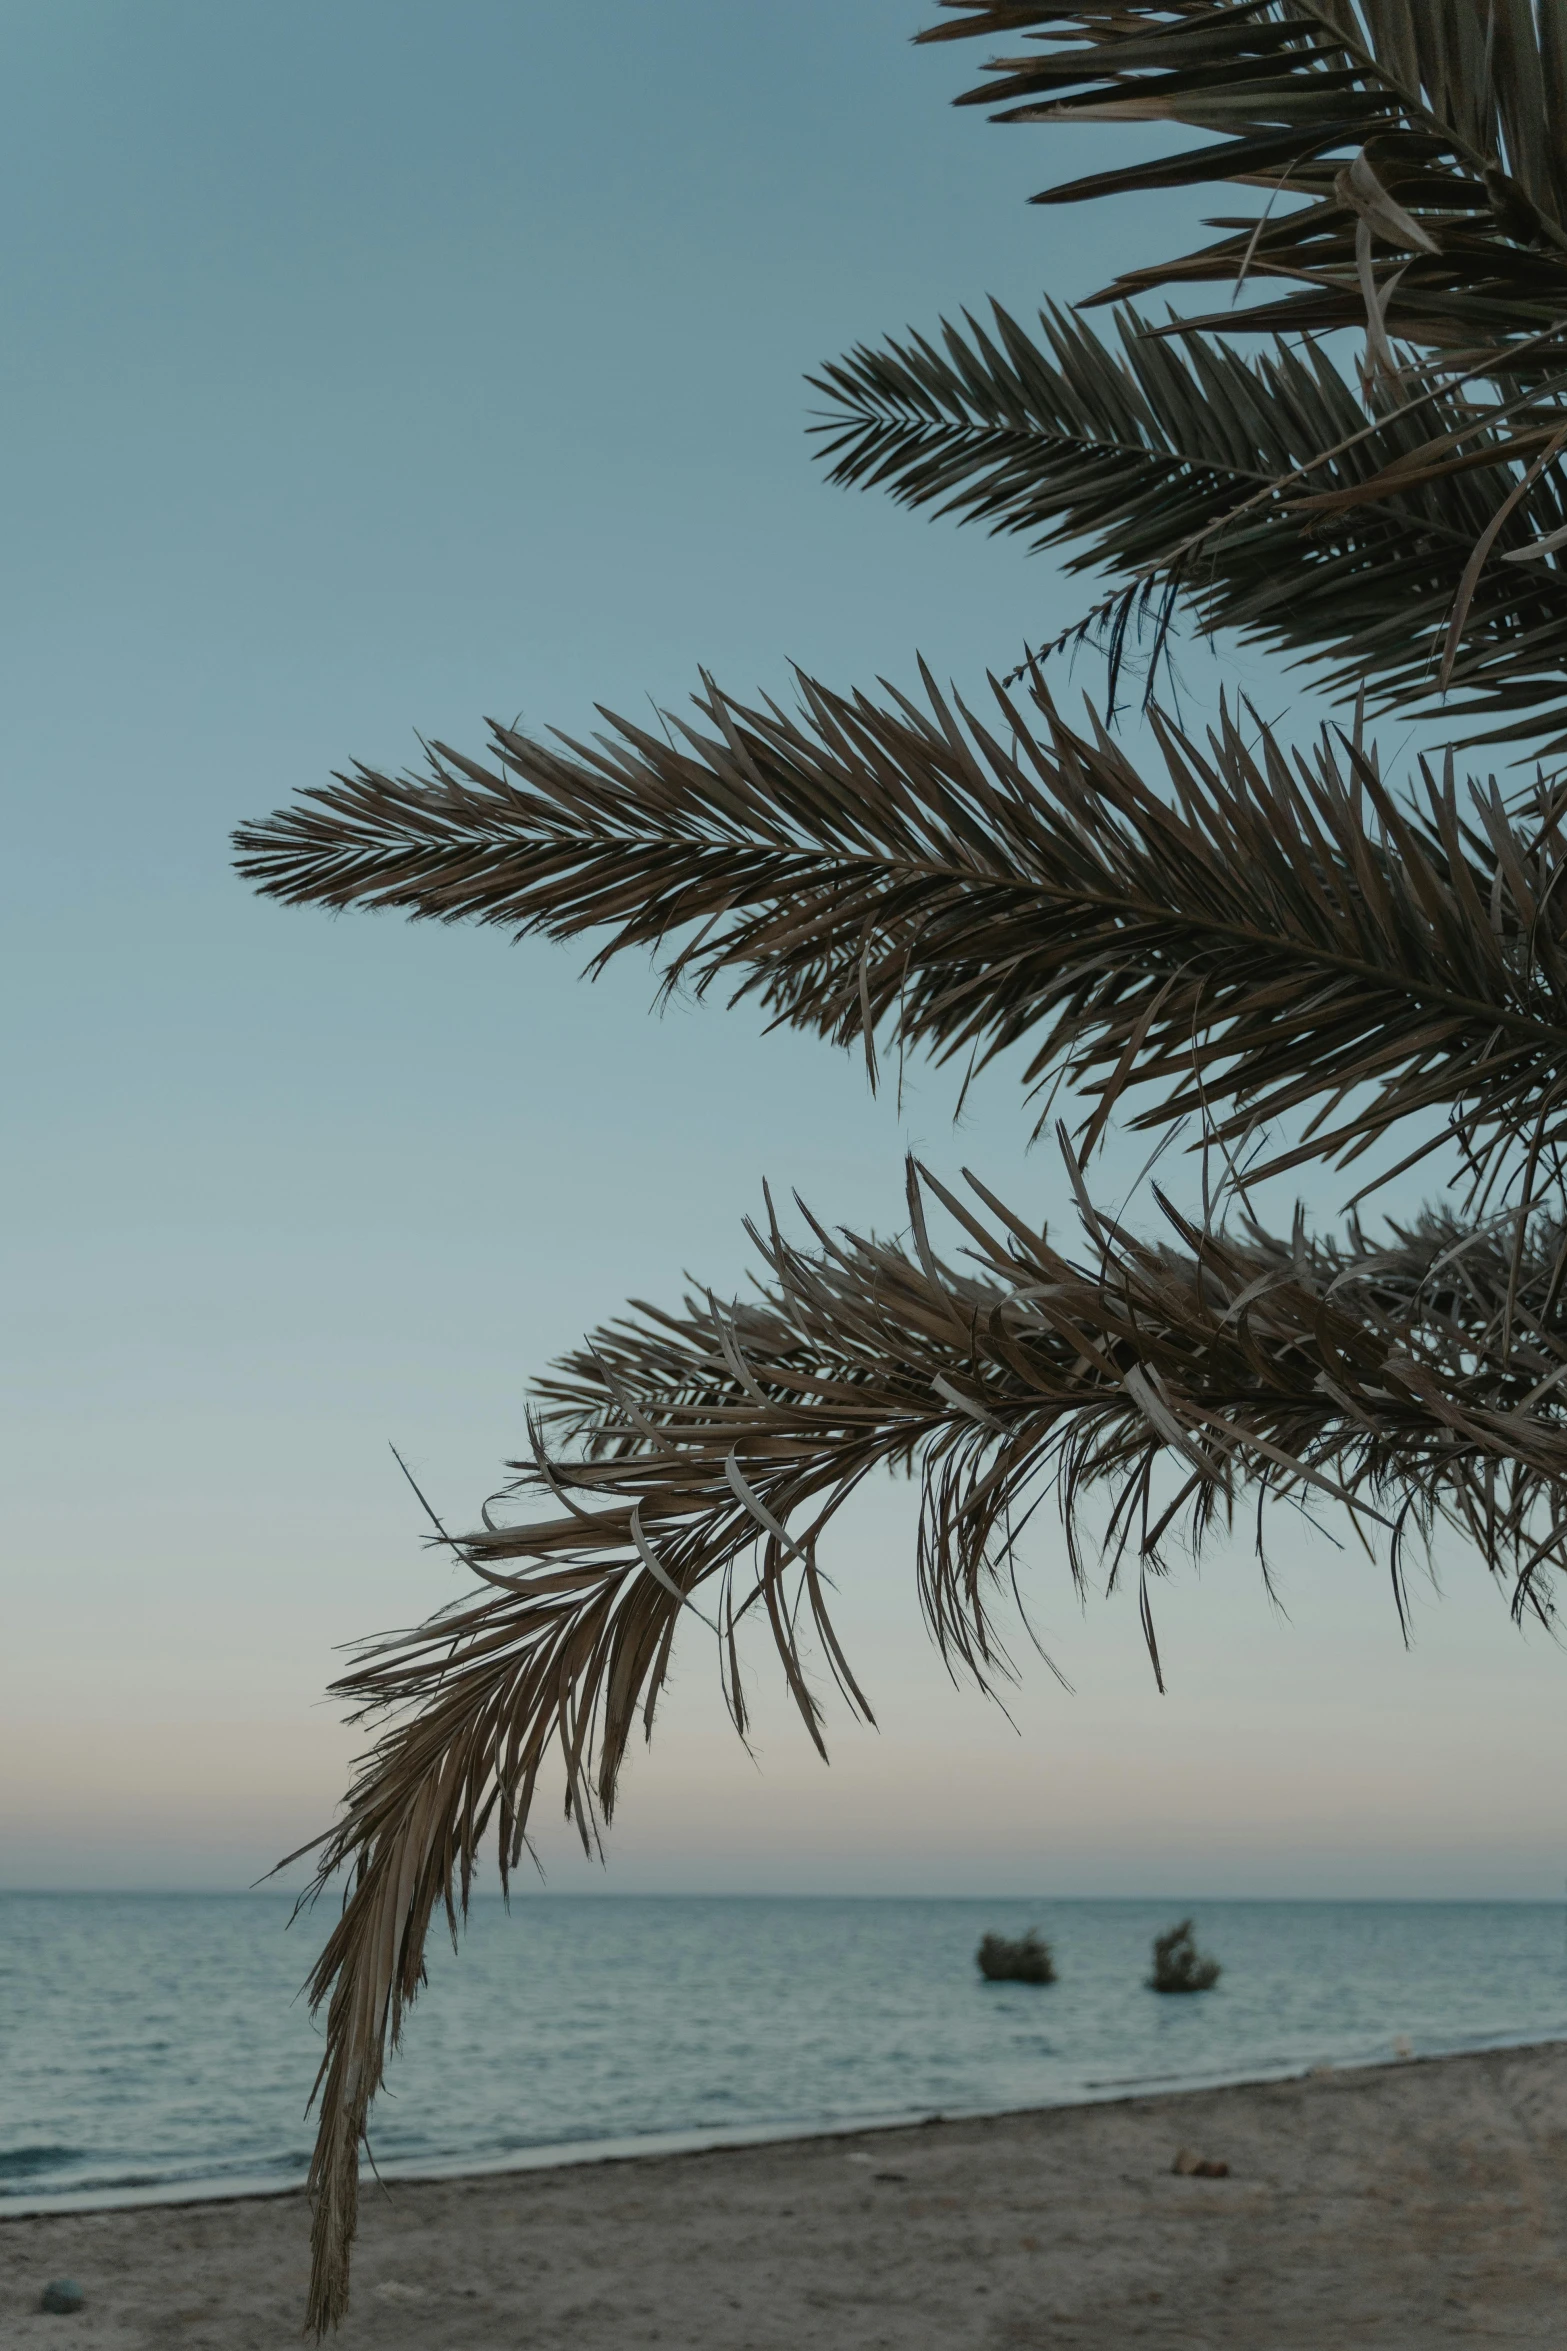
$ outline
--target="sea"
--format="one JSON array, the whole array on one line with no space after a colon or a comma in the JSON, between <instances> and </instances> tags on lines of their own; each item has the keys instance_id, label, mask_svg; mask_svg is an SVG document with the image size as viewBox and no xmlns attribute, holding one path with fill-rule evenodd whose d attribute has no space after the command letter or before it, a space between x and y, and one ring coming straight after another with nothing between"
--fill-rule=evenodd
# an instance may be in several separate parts
<instances>
[{"instance_id":1,"label":"sea","mask_svg":"<svg viewBox=\"0 0 1567 2351\"><path fill-rule=\"evenodd\" d=\"M372 2123L371 2155L383 2176L433 2176L798 2135L941 2115L972 2115L1567 2038L1567 1914L1561 1904L950 1899L531 1895L475 1901L459 1957L441 1943ZM14 1894L0 1894L0 2214L277 2191L304 2179L312 2128L306 2112L322 2042L299 1988L330 1921L275 1896ZM1151 1942L1187 1909L1224 1974L1211 1993L1163 1998L1146 1987ZM980 1936L1035 1927L1052 1943L1059 1975L1052 1986L986 1983L974 1964Z\"/></svg>"}]
</instances>

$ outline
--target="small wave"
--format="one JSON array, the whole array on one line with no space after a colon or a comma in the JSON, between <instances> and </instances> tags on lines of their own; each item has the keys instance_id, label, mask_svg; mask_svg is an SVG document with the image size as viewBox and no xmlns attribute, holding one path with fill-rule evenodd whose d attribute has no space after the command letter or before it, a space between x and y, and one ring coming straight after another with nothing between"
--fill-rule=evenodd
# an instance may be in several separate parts
<instances>
[{"instance_id":1,"label":"small wave","mask_svg":"<svg viewBox=\"0 0 1567 2351\"><path fill-rule=\"evenodd\" d=\"M51 2145L30 2145L7 2151L0 2149L0 2179L29 2179L65 2164L80 2162L84 2159L85 2151L74 2147Z\"/></svg>"}]
</instances>

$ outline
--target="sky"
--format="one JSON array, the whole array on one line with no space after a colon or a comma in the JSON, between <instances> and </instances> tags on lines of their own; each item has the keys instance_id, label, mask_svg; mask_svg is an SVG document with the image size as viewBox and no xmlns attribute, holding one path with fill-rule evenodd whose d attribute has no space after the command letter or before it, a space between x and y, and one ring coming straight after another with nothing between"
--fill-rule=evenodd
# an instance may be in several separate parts
<instances>
[{"instance_id":1,"label":"sky","mask_svg":"<svg viewBox=\"0 0 1567 2351\"><path fill-rule=\"evenodd\" d=\"M903 1102L869 1095L862 1063L715 1005L651 1014L652 977L630 958L588 987L570 949L260 903L233 876L228 833L354 757L398 767L431 735L476 750L488 716L583 732L596 708L679 707L705 665L736 691L787 694L793 661L840 685L914 682L916 654L970 688L1078 612L1090 591L1022 548L827 486L808 451L808 370L852 345L998 298L1025 317L1196 224L1195 197L1041 212L1026 197L1102 158L1110 131L1003 131L949 105L980 52L911 49L917 0L740 8L714 0L540 6L536 0L60 1L0 11L0 241L5 757L0 1565L0 1886L242 1887L328 1822L360 1738L322 1693L354 1639L424 1616L458 1589L389 1453L394 1442L449 1520L469 1519L521 1445L528 1381L628 1295L676 1298L685 1273L733 1291L764 1176L835 1223L896 1228L906 1148L950 1175L966 1162L1040 1216L1070 1205L1005 1070L955 1112L951 1074L915 1070ZM1478 1564L1454 1548L1403 1646L1384 1570L1302 1524L1278 1531L1279 1609L1244 1554L1217 1554L1158 1594L1170 1694L1156 1694L1129 1596L1076 1605L1055 1535L1037 1540L1029 1606L1073 1693L1031 1660L1002 1712L950 1684L917 1621L906 1493L863 1501L836 1554L845 1637L878 1709L876 1732L834 1716L824 1772L756 1651L757 1756L733 1740L695 1627L600 1868L541 1820L550 1885L573 1889L1555 1896L1563 1886L1561 1654L1514 1629ZM1225 649L1189 656L1199 697L1227 681L1313 721L1301 684Z\"/></svg>"}]
</instances>

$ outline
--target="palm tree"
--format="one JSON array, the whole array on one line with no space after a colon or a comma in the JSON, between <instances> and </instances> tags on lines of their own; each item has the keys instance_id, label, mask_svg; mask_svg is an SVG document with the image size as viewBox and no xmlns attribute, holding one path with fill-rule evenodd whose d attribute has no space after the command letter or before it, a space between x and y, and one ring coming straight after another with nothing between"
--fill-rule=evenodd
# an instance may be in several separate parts
<instances>
[{"instance_id":1,"label":"palm tree","mask_svg":"<svg viewBox=\"0 0 1567 2351\"><path fill-rule=\"evenodd\" d=\"M1567 0L947 0L927 42L989 36L1003 47L965 96L1010 122L1157 121L1194 128L1197 144L1043 192L1041 204L1212 182L1249 191L1202 250L1140 263L1097 296L1111 327L1050 308L1034 330L1004 313L852 352L819 375L832 476L1031 540L1106 581L1073 638L1104 647L1111 712L1128 645L1147 651L1153 772L1142 774L1104 720L1069 726L1048 688L1055 646L1036 647L981 709L946 694L842 693L802 676L795 708L742 704L705 676L692 718L656 733L614 716L591 744L497 728L482 760L440 746L413 777L356 768L237 835L240 870L276 899L599 939L593 965L643 945L669 987L724 988L841 1045L985 1062L1022 1038L1037 1127L1066 1079L1087 1113L1059 1138L1083 1222L1071 1257L970 1175L961 1196L910 1165L907 1240L753 1226L761 1289L749 1304L701 1294L602 1329L540 1385L505 1511L454 1541L477 1583L453 1609L369 1646L337 1689L381 1729L317 1858L317 1888L346 1871L347 1897L310 1987L326 2008L310 2318L319 2331L345 2309L360 2141L440 1906L455 1933L482 1841L494 1832L503 1879L521 1858L540 1771L554 1749L585 1841L608 1819L633 1725L649 1728L684 1615L713 1628L735 1727L746 1729L736 1627L764 1614L808 1734L822 1745L805 1644L868 1716L829 1619L819 1562L835 1512L873 1471L919 1478L918 1584L935 1639L982 1686L1004 1667L992 1616L1032 1510L1053 1493L1080 1581L1090 1543L1137 1583L1157 1672L1149 1589L1176 1529L1195 1539L1278 1498L1335 1503L1392 1567L1442 1523L1467 1531L1519 1610L1545 1616L1567 1529L1566 961L1559 935L1567 707ZM1176 620L1291 654L1356 715L1303 747L1232 706L1201 740L1159 709L1152 688ZM1360 1161L1399 1130L1400 1169L1445 1145L1461 1173L1446 1202L1378 1239L1261 1230L1237 1173ZM1087 1177L1111 1114L1158 1134L1189 1120L1220 1171L1205 1214L1141 1239L1095 1206ZM1453 752L1391 785L1367 734L1366 711L1443 718L1461 745L1502 745L1533 781L1459 780ZM1134 300L1188 284L1230 290L1210 313L1150 323ZM964 1239L961 1265L936 1255L926 1211L938 1206Z\"/></svg>"}]
</instances>

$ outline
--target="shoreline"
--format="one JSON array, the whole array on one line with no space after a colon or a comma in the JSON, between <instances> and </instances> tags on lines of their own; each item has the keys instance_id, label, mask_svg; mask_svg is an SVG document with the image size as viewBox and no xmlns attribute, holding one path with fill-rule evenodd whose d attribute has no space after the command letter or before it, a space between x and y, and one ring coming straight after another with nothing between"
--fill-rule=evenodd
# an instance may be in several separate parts
<instances>
[{"instance_id":1,"label":"shoreline","mask_svg":"<svg viewBox=\"0 0 1567 2351\"><path fill-rule=\"evenodd\" d=\"M1567 2049L1567 2033L1543 2036L1535 2032L1492 2036L1440 2050L1323 2061L1310 2065L1291 2060L1265 2070L1084 2083L1081 2093L1023 2106L901 2110L813 2124L794 2121L703 2128L541 2144L485 2161L463 2156L361 2167L361 2190L372 2191L378 2180L410 2187L767 2147L798 2145L925 2127L933 2123L983 2123L1161 2098L1257 2088L1319 2077L1443 2064L1457 2057ZM261 2173L222 2178L0 2197L0 2227L53 2215L194 2209L210 2205L271 2201L304 2194L304 2173L280 2183Z\"/></svg>"},{"instance_id":2,"label":"shoreline","mask_svg":"<svg viewBox=\"0 0 1567 2351\"><path fill-rule=\"evenodd\" d=\"M525 2340L531 2351L625 2351L647 2342L699 2351L995 2351L1014 2344L1030 2351L1324 2351L1325 2345L1416 2351L1435 2341L1557 2345L1567 2282L1567 2043L1549 2042L987 2116L842 2131L690 2153L656 2153L388 2184L366 2195L343 2351L484 2351ZM70 2322L77 2351L280 2351L298 2341L308 2267L308 2207L297 2187L243 2199L10 2216L0 2231L0 2337L12 2351L61 2342L60 2321L37 2310L42 2283L65 2273L81 2281L87 2304ZM1180 2149L1229 2164L1227 2177L1189 2177L1173 2169Z\"/></svg>"}]
</instances>

